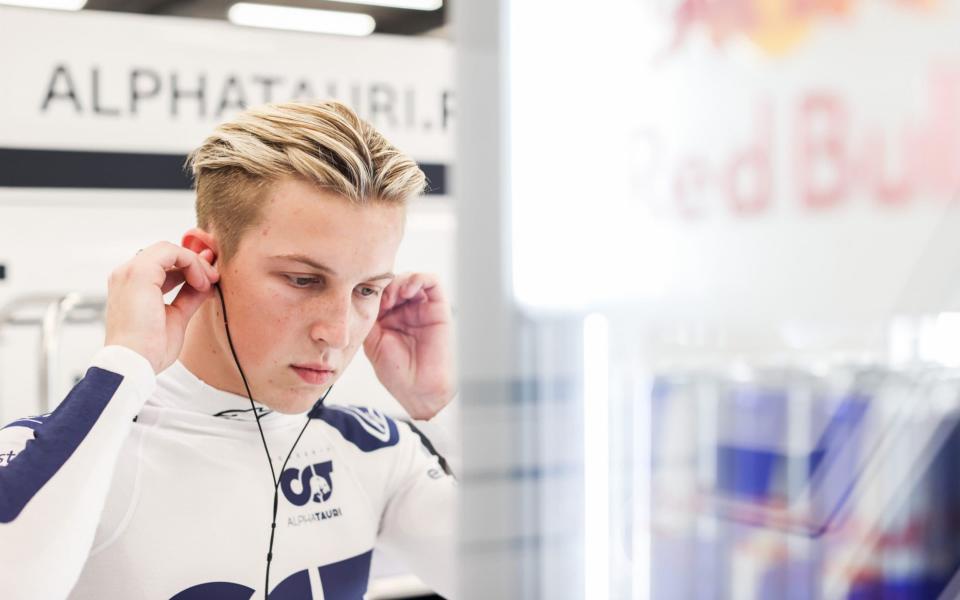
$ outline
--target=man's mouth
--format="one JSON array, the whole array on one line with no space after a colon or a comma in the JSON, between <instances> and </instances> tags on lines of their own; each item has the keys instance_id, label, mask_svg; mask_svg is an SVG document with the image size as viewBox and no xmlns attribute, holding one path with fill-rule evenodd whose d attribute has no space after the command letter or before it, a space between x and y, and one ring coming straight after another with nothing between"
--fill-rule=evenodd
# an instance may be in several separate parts
<instances>
[{"instance_id":1,"label":"man's mouth","mask_svg":"<svg viewBox=\"0 0 960 600\"><path fill-rule=\"evenodd\" d=\"M322 385L332 380L336 372L331 368L320 365L291 365L291 367L302 380L313 385Z\"/></svg>"}]
</instances>

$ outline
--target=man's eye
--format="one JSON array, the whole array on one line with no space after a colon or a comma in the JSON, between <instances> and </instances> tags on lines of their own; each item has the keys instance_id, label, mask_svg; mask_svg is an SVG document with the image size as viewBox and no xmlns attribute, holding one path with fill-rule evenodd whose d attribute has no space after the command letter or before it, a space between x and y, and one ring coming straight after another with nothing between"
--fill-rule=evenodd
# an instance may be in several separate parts
<instances>
[{"instance_id":1,"label":"man's eye","mask_svg":"<svg viewBox=\"0 0 960 600\"><path fill-rule=\"evenodd\" d=\"M294 287L305 288L320 282L320 279L316 277L307 277L289 276L288 274L287 278Z\"/></svg>"}]
</instances>

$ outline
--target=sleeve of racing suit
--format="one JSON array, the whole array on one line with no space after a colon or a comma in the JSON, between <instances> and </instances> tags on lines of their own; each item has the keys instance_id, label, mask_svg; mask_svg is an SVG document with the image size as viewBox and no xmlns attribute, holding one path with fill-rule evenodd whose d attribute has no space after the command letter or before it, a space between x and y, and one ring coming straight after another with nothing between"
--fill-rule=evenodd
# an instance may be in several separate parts
<instances>
[{"instance_id":1,"label":"sleeve of racing suit","mask_svg":"<svg viewBox=\"0 0 960 600\"><path fill-rule=\"evenodd\" d=\"M405 423L397 422L400 437L397 466L389 483L388 498L380 525L378 541L381 547L406 565L411 572L439 594L448 599L457 598L457 542L456 531L457 487L456 480L442 469L436 456L430 453L410 427Z\"/></svg>"},{"instance_id":2,"label":"sleeve of racing suit","mask_svg":"<svg viewBox=\"0 0 960 600\"><path fill-rule=\"evenodd\" d=\"M97 352L84 376L51 414L17 420L0 430L0 566L0 589L5 599L66 598L80 573L92 545L122 443L132 427L132 421L156 385L156 376L147 358L124 346L106 346Z\"/></svg>"},{"instance_id":3,"label":"sleeve of racing suit","mask_svg":"<svg viewBox=\"0 0 960 600\"><path fill-rule=\"evenodd\" d=\"M455 398L429 420L413 420L413 425L424 434L436 450L447 462L454 475L458 477L462 474L461 428L459 416L459 401Z\"/></svg>"}]
</instances>

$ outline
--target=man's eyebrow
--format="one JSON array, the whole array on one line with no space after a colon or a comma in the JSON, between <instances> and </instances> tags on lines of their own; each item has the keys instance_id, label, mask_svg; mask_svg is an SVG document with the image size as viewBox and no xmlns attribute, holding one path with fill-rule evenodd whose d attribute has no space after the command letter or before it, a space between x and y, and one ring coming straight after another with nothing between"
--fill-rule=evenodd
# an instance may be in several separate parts
<instances>
[{"instance_id":1,"label":"man's eyebrow","mask_svg":"<svg viewBox=\"0 0 960 600\"><path fill-rule=\"evenodd\" d=\"M299 254L284 254L271 257L273 259L289 260L302 263L320 271L327 273L333 276L337 275L335 271L329 267L305 255ZM393 279L397 276L392 272L387 272L380 274L365 278L364 281L374 281L384 279Z\"/></svg>"}]
</instances>

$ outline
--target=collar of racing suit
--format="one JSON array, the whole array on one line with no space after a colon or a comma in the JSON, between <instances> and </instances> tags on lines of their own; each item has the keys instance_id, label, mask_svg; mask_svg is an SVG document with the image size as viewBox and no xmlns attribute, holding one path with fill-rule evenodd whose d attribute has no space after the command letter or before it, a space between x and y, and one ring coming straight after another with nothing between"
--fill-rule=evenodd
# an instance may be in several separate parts
<instances>
[{"instance_id":1,"label":"collar of racing suit","mask_svg":"<svg viewBox=\"0 0 960 600\"><path fill-rule=\"evenodd\" d=\"M227 422L243 423L257 427L249 397L221 390L211 386L192 373L178 360L157 376L157 388L147 403L164 408L191 412L198 416L203 415ZM287 426L293 423L302 423L309 411L293 414L285 414L274 411L258 402L253 402L260 416L261 425L266 429Z\"/></svg>"}]
</instances>

